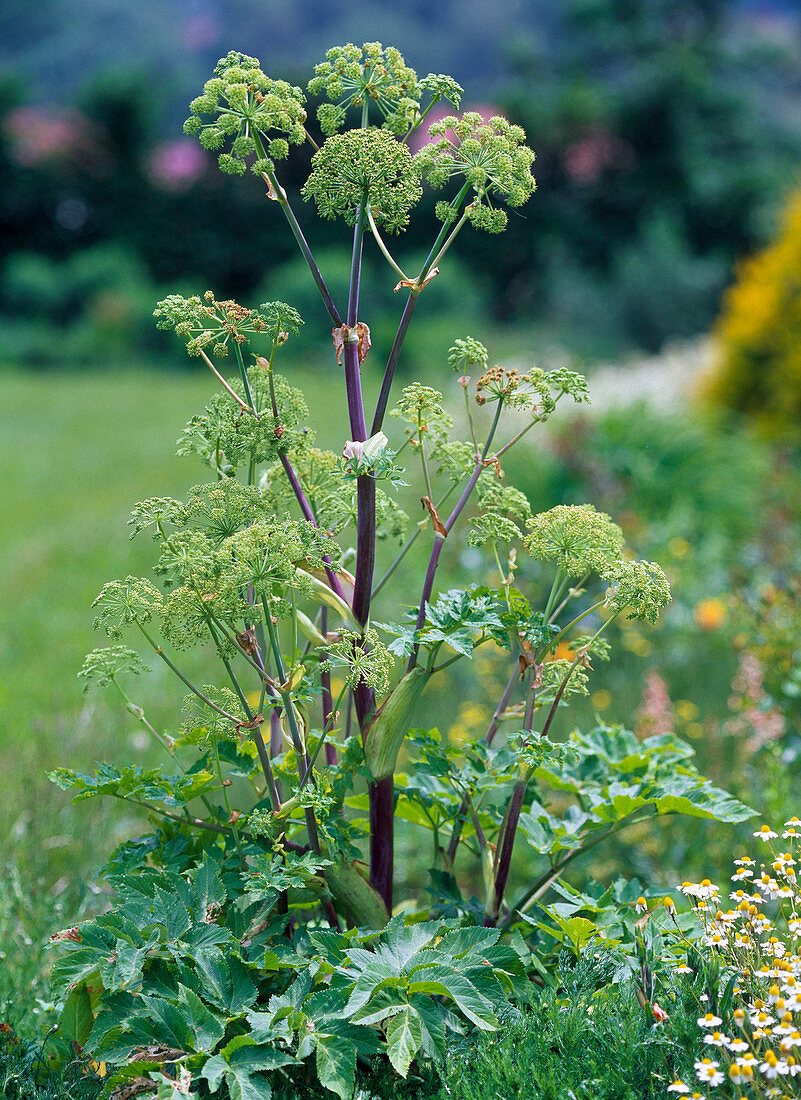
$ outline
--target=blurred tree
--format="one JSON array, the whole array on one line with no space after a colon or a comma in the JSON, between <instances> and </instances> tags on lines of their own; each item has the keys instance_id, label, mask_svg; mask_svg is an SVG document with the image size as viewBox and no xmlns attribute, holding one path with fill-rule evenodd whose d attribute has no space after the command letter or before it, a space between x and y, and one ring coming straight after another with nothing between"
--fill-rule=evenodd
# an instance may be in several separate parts
<instances>
[{"instance_id":1,"label":"blurred tree","mask_svg":"<svg viewBox=\"0 0 801 1100\"><path fill-rule=\"evenodd\" d=\"M801 133L789 105L797 92L790 69L794 56L791 38L771 38L753 18L744 19L727 0L566 0L558 51L519 50L515 59L516 85L505 102L535 139L541 192L530 206L507 277L506 312L514 313L543 300L562 306L568 322L584 316L561 290L574 273L606 286L610 322L640 345L656 349L668 335L696 333L710 322L735 259L764 238L768 215L787 188L801 153Z\"/></svg>"}]
</instances>

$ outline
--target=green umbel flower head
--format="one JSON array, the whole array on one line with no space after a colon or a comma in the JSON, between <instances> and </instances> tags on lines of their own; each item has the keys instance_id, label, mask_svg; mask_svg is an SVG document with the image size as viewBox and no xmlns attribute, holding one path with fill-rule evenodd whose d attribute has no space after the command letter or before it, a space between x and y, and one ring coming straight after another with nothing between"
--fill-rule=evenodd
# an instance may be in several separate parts
<instances>
[{"instance_id":1,"label":"green umbel flower head","mask_svg":"<svg viewBox=\"0 0 801 1100\"><path fill-rule=\"evenodd\" d=\"M480 367L483 371L488 365L488 352L484 345L472 337L468 336L462 339L456 339L455 344L448 349L448 361L451 367L459 374L464 375L472 368Z\"/></svg>"},{"instance_id":2,"label":"green umbel flower head","mask_svg":"<svg viewBox=\"0 0 801 1100\"><path fill-rule=\"evenodd\" d=\"M646 561L629 561L621 560L603 572L603 576L610 584L606 599L607 605L613 612L618 613L628 608L629 612L628 619L645 620L654 623L671 598L670 586L661 567L655 563Z\"/></svg>"},{"instance_id":3,"label":"green umbel flower head","mask_svg":"<svg viewBox=\"0 0 801 1100\"><path fill-rule=\"evenodd\" d=\"M122 645L94 650L87 655L78 676L83 682L84 692L88 692L91 686L104 687L115 680L118 676L126 674L139 674L149 670L136 652Z\"/></svg>"},{"instance_id":4,"label":"green umbel flower head","mask_svg":"<svg viewBox=\"0 0 801 1100\"><path fill-rule=\"evenodd\" d=\"M530 532L525 540L525 545L533 557L542 560L554 560L567 575L577 577L591 571L608 576L605 571L620 560L624 542L621 529L606 514L598 512L589 504L574 506L560 505L533 517L529 524Z\"/></svg>"},{"instance_id":5,"label":"green umbel flower head","mask_svg":"<svg viewBox=\"0 0 801 1100\"><path fill-rule=\"evenodd\" d=\"M249 386L258 418L241 416L239 407L224 393L215 394L200 415L191 417L178 441L178 455L198 454L214 471L232 477L238 467L275 461L280 455L313 443L313 433L306 426L309 412L301 391L291 386L282 375L272 373L272 393L269 372L257 366L248 369ZM244 397L244 390L240 381L233 381L230 386L239 397ZM278 416L273 415L272 395L275 394Z\"/></svg>"},{"instance_id":6,"label":"green umbel flower head","mask_svg":"<svg viewBox=\"0 0 801 1100\"><path fill-rule=\"evenodd\" d=\"M244 307L232 300L217 301L212 291L206 291L202 298L196 295L187 299L174 293L158 303L153 316L157 318L156 328L164 330L173 329L178 335L187 339L187 350L190 356L196 356L211 344L213 355L226 356L230 340L241 344L254 335L264 336L266 340L283 342L286 336L297 334L303 321L295 309L283 302L263 303L258 311Z\"/></svg>"},{"instance_id":7,"label":"green umbel flower head","mask_svg":"<svg viewBox=\"0 0 801 1100\"><path fill-rule=\"evenodd\" d=\"M369 128L349 131L329 137L312 159L312 172L302 191L304 198L314 200L322 217L330 219L342 216L348 225L355 225L360 204L369 203L375 221L392 232L401 231L408 223L410 211L422 195L419 172L407 147L385 130Z\"/></svg>"},{"instance_id":8,"label":"green umbel flower head","mask_svg":"<svg viewBox=\"0 0 801 1100\"><path fill-rule=\"evenodd\" d=\"M104 585L91 607L99 609L94 624L96 630L102 629L112 638L118 637L124 627L133 623L141 623L149 621L155 612L160 612L163 602L162 594L146 579L129 576L123 581L112 581Z\"/></svg>"},{"instance_id":9,"label":"green umbel flower head","mask_svg":"<svg viewBox=\"0 0 801 1100\"><path fill-rule=\"evenodd\" d=\"M445 435L453 427L453 421L449 414L442 407L442 393L432 388L424 386L417 381L403 389L395 408L391 410L390 415L407 421L412 426L404 431L412 435L421 429L433 436Z\"/></svg>"},{"instance_id":10,"label":"green umbel flower head","mask_svg":"<svg viewBox=\"0 0 801 1100\"><path fill-rule=\"evenodd\" d=\"M302 145L306 136L304 126L306 115L302 90L283 81L270 79L261 70L258 59L236 52L231 52L216 65L214 77L205 83L203 94L190 104L190 115L184 124L185 134L198 137L202 146L209 150L219 150L230 141L230 152L222 152L219 157L220 168L228 174L243 174L246 169L246 157L257 157L252 167L257 174L274 170L274 160L286 158L290 144ZM216 116L213 121L203 122L204 115ZM282 136L267 136L276 131Z\"/></svg>"},{"instance_id":11,"label":"green umbel flower head","mask_svg":"<svg viewBox=\"0 0 801 1100\"><path fill-rule=\"evenodd\" d=\"M530 170L536 154L524 144L525 134L521 128L496 115L485 122L478 113L468 112L460 118L449 116L433 124L428 131L435 140L421 150L414 159L422 175L434 189L444 187L451 179L460 177L471 185L475 196L468 210L468 218L475 227L494 233L504 230L508 221L505 212L493 206L493 200L501 200L513 208L522 205L533 193L537 185ZM437 204L437 215L442 220L452 220L456 213L448 203Z\"/></svg>"},{"instance_id":12,"label":"green umbel flower head","mask_svg":"<svg viewBox=\"0 0 801 1100\"><path fill-rule=\"evenodd\" d=\"M380 639L374 629L368 628L363 636L345 630L339 638L327 647L326 660L320 664L322 669L330 669L335 666L345 666L344 680L353 689L361 682L365 682L380 696L386 693L395 664L393 656Z\"/></svg>"},{"instance_id":13,"label":"green umbel flower head","mask_svg":"<svg viewBox=\"0 0 801 1100\"><path fill-rule=\"evenodd\" d=\"M418 109L421 89L416 72L406 65L401 53L394 47L383 48L381 43L373 42L360 47L351 43L327 50L325 61L315 66L315 75L309 83L308 90L313 96L323 96L329 101L318 108L318 118L324 133L330 136L344 125L347 108L362 107L365 101L375 104L386 124L393 132L401 134L409 127Z\"/></svg>"}]
</instances>

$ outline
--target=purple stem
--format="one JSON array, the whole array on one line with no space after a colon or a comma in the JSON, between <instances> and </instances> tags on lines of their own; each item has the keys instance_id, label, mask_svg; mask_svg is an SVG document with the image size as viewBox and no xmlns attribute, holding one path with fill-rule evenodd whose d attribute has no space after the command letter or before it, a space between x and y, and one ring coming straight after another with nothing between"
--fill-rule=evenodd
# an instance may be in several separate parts
<instances>
[{"instance_id":1,"label":"purple stem","mask_svg":"<svg viewBox=\"0 0 801 1100\"><path fill-rule=\"evenodd\" d=\"M394 803L393 780L389 778L369 786L370 810L370 882L391 910L393 865L393 821ZM370 476L363 476L357 479L357 551L354 583L353 612L358 621L364 625L369 619L370 605L375 560L376 502L375 482ZM367 437L357 343L346 342L344 346L344 369L351 433L354 441L365 441ZM354 231L348 307L346 325L352 329L357 325L363 239L366 215L363 201ZM369 716L375 709L374 691L362 681L353 692L356 713L363 736Z\"/></svg>"},{"instance_id":2,"label":"purple stem","mask_svg":"<svg viewBox=\"0 0 801 1100\"><path fill-rule=\"evenodd\" d=\"M486 744L491 745L499 725L500 716L507 705L519 678L519 668L515 665L496 708L489 726L484 738ZM468 809L468 799L464 797L460 806L448 847L448 861L452 867L460 840L466 813Z\"/></svg>"},{"instance_id":3,"label":"purple stem","mask_svg":"<svg viewBox=\"0 0 801 1100\"><path fill-rule=\"evenodd\" d=\"M508 878L519 818L528 786L528 777L516 783L505 817L500 840L500 849L496 870L492 913L485 921L485 925L493 927L497 920ZM524 730L531 732L536 701L536 691L533 680L529 684L524 717ZM564 689L565 681L560 691Z\"/></svg>"},{"instance_id":4,"label":"purple stem","mask_svg":"<svg viewBox=\"0 0 801 1100\"><path fill-rule=\"evenodd\" d=\"M419 295L419 291L410 291L388 359L378 399L370 435L374 435L381 430L396 370L406 336Z\"/></svg>"},{"instance_id":5,"label":"purple stem","mask_svg":"<svg viewBox=\"0 0 801 1100\"><path fill-rule=\"evenodd\" d=\"M528 781L518 781L515 786L509 806L501 846L495 878L494 901L492 914L487 916L484 924L493 927L498 918L499 912L509 873L517 826L528 786Z\"/></svg>"},{"instance_id":6,"label":"purple stem","mask_svg":"<svg viewBox=\"0 0 801 1100\"><path fill-rule=\"evenodd\" d=\"M444 542L465 507L484 468L484 463L497 427L504 401L499 400L494 418L486 441L481 456L477 458L474 469L459 499L444 524L445 535L436 534L425 578L415 629L421 629L425 621L425 608L431 597L435 575ZM419 646L415 646L409 659L407 672L416 666Z\"/></svg>"},{"instance_id":7,"label":"purple stem","mask_svg":"<svg viewBox=\"0 0 801 1100\"><path fill-rule=\"evenodd\" d=\"M280 724L280 709L273 707L270 713L270 755L274 758L281 754L283 747L283 735Z\"/></svg>"},{"instance_id":8,"label":"purple stem","mask_svg":"<svg viewBox=\"0 0 801 1100\"><path fill-rule=\"evenodd\" d=\"M389 776L369 786L370 804L370 882L383 899L390 913L392 909L394 849L394 776Z\"/></svg>"}]
</instances>

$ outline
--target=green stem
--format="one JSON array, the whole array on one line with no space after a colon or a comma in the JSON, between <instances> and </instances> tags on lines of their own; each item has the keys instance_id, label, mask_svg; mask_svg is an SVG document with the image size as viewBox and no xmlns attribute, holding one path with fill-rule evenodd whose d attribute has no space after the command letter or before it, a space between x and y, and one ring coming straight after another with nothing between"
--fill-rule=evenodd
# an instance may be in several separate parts
<instances>
[{"instance_id":1,"label":"green stem","mask_svg":"<svg viewBox=\"0 0 801 1100\"><path fill-rule=\"evenodd\" d=\"M309 770L309 760L306 748L300 736L290 692L284 692L279 690L298 761L298 770L301 783ZM276 672L280 683L286 682L286 675L276 633L266 601L262 596L262 601L270 643L276 667ZM314 851L319 852L319 840L317 826L312 808L305 808L305 814L310 846Z\"/></svg>"},{"instance_id":2,"label":"green stem","mask_svg":"<svg viewBox=\"0 0 801 1100\"><path fill-rule=\"evenodd\" d=\"M458 222L455 225L451 233L433 260L430 265L430 269L436 268L442 260L454 242L458 234L464 226L468 216L466 208Z\"/></svg>"},{"instance_id":3,"label":"green stem","mask_svg":"<svg viewBox=\"0 0 801 1100\"><path fill-rule=\"evenodd\" d=\"M549 622L552 609L556 599L557 593L566 576L565 570L558 568L554 576L551 589L549 594L544 613L544 622Z\"/></svg>"},{"instance_id":4,"label":"green stem","mask_svg":"<svg viewBox=\"0 0 801 1100\"><path fill-rule=\"evenodd\" d=\"M336 327L341 327L342 319L334 304L333 300L289 202L288 198L273 172L264 173L272 188L273 194L281 207L300 250L308 266L328 313ZM253 136L259 158L265 158L265 152L259 134L254 131Z\"/></svg>"},{"instance_id":5,"label":"green stem","mask_svg":"<svg viewBox=\"0 0 801 1100\"><path fill-rule=\"evenodd\" d=\"M258 414L253 398L239 342L234 337L233 344L240 374L247 400L254 415L258 416Z\"/></svg>"},{"instance_id":6,"label":"green stem","mask_svg":"<svg viewBox=\"0 0 801 1100\"><path fill-rule=\"evenodd\" d=\"M374 239L380 250L391 267L401 278L406 283L410 282L409 278L393 258L381 236L373 217L369 204L367 207L367 218L370 229Z\"/></svg>"},{"instance_id":7,"label":"green stem","mask_svg":"<svg viewBox=\"0 0 801 1100\"><path fill-rule=\"evenodd\" d=\"M573 628L579 623L603 605L605 601L600 600L576 617L569 623L553 638L547 644L547 650L551 649L558 644L561 639ZM545 652L541 651L538 655L538 659L541 659Z\"/></svg>"},{"instance_id":8,"label":"green stem","mask_svg":"<svg viewBox=\"0 0 801 1100\"><path fill-rule=\"evenodd\" d=\"M440 102L439 97L432 97L431 101L426 109L421 114L418 120L412 124L406 132L401 140L405 143L414 131L420 127L425 119L436 103Z\"/></svg>"},{"instance_id":9,"label":"green stem","mask_svg":"<svg viewBox=\"0 0 801 1100\"><path fill-rule=\"evenodd\" d=\"M596 846L627 827L642 823L655 814L657 810L653 810L632 820L626 820L612 827L593 840L570 852L558 863L542 876L516 901L503 921L499 923L498 927L504 929L512 923L516 912L523 912L549 889L552 884L559 878L567 865Z\"/></svg>"},{"instance_id":10,"label":"green stem","mask_svg":"<svg viewBox=\"0 0 801 1100\"><path fill-rule=\"evenodd\" d=\"M541 421L538 419L531 419L533 420L529 423L509 441L495 453L494 457L499 458L522 438L533 427Z\"/></svg>"},{"instance_id":11,"label":"green stem","mask_svg":"<svg viewBox=\"0 0 801 1100\"><path fill-rule=\"evenodd\" d=\"M567 605L570 599L582 594L583 590L583 586L589 576L589 571L582 576L577 585L570 587L567 594L560 604L555 607L551 615L551 621L555 621ZM562 590L560 588L560 595Z\"/></svg>"},{"instance_id":12,"label":"green stem","mask_svg":"<svg viewBox=\"0 0 801 1100\"><path fill-rule=\"evenodd\" d=\"M450 222L445 221L442 226L416 281L419 286L434 265L434 261L442 252L443 245L449 230ZM457 210L466 196L470 189L471 184L465 183L450 204L452 210Z\"/></svg>"},{"instance_id":13,"label":"green stem","mask_svg":"<svg viewBox=\"0 0 801 1100\"><path fill-rule=\"evenodd\" d=\"M143 708L133 703L118 683L112 676L112 682L124 701L129 712L136 717L159 742L185 776L189 773L180 760L170 740L154 728L146 718ZM205 795L200 795L201 799L209 812L213 812L211 804Z\"/></svg>"},{"instance_id":14,"label":"green stem","mask_svg":"<svg viewBox=\"0 0 801 1100\"><path fill-rule=\"evenodd\" d=\"M189 689L194 694L213 710L230 721L235 727L239 722L238 718L231 714L212 701L183 674L166 655L163 650L150 636L141 623L137 619L136 624L156 653Z\"/></svg>"},{"instance_id":15,"label":"green stem","mask_svg":"<svg viewBox=\"0 0 801 1100\"><path fill-rule=\"evenodd\" d=\"M184 825L188 825L226 835L231 835L232 831L230 827L226 827L202 820L198 818L184 817L166 810L146 801L127 795L113 793L113 797L139 806L151 812Z\"/></svg>"},{"instance_id":16,"label":"green stem","mask_svg":"<svg viewBox=\"0 0 801 1100\"><path fill-rule=\"evenodd\" d=\"M230 825L234 838L242 867L245 868L245 861L241 845L239 834L235 824L232 820L233 814L227 792L226 782L223 778L218 749L218 739L214 736L213 743L216 768Z\"/></svg>"},{"instance_id":17,"label":"green stem","mask_svg":"<svg viewBox=\"0 0 801 1100\"><path fill-rule=\"evenodd\" d=\"M299 794L311 777L314 764L326 740L327 736L331 733L340 703L348 689L348 685L344 684L334 704L328 721L325 725L322 731L316 747L309 761L309 764L301 780L300 785L296 793Z\"/></svg>"},{"instance_id":18,"label":"green stem","mask_svg":"<svg viewBox=\"0 0 801 1100\"><path fill-rule=\"evenodd\" d=\"M420 452L423 476L429 501L433 499L433 493L425 453L423 434L422 415L421 410L418 414L418 444Z\"/></svg>"},{"instance_id":19,"label":"green stem","mask_svg":"<svg viewBox=\"0 0 801 1100\"><path fill-rule=\"evenodd\" d=\"M229 384L219 372L203 349L201 347L200 354L208 366L227 392L233 397L243 410L249 412L258 419L258 415L254 408L248 406Z\"/></svg>"},{"instance_id":20,"label":"green stem","mask_svg":"<svg viewBox=\"0 0 801 1100\"><path fill-rule=\"evenodd\" d=\"M579 651L571 664L565 677L557 692L540 736L541 740L546 737L555 715L563 694L574 671L589 650L592 644L617 616L612 616L604 622L590 639L588 643Z\"/></svg>"},{"instance_id":21,"label":"green stem","mask_svg":"<svg viewBox=\"0 0 801 1100\"><path fill-rule=\"evenodd\" d=\"M251 729L264 776L267 790L273 809L277 810L281 804L280 795L272 769L269 757L261 731L244 693L230 663L219 645L213 626L209 622L209 628L217 650L242 705ZM262 668L262 683L259 706L257 714L263 716L263 704L266 691L266 679Z\"/></svg>"}]
</instances>

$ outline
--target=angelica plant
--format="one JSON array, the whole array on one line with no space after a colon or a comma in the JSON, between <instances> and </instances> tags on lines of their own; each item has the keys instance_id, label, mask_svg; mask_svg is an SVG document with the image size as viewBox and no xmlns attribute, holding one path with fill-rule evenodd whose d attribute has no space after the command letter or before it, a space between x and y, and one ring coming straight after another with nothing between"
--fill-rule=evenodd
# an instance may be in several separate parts
<instances>
[{"instance_id":1,"label":"angelica plant","mask_svg":"<svg viewBox=\"0 0 801 1100\"><path fill-rule=\"evenodd\" d=\"M305 323L290 303L243 305L203 288L189 298L169 294L155 309L157 327L173 331L212 372L217 388L179 438L179 452L202 462L208 473L184 501L148 497L132 509L132 536L155 540L154 576L106 583L95 602L96 626L115 643L88 656L83 678L113 688L171 758L162 768L101 766L93 777L59 769L52 778L82 799L109 794L147 811L155 825L147 837L119 849L104 872L120 898L117 909L62 937L66 954L54 967L55 986L73 1015L90 1004L86 1030L72 1038L112 1068L107 1089L158 1088L158 1095L270 1096L268 1072L290 1077L313 1054L319 1081L344 1100L353 1093L357 1059L383 1051L404 1077L416 1057L443 1058L447 1028L498 1028L499 1011L525 987L526 949L498 941L577 853L639 817L595 809L567 843L554 824L548 842L534 810L549 783L570 785L569 762L583 744L578 734L567 745L551 738L556 711L586 689L593 663L610 656L605 633L618 614L654 622L670 597L660 566L630 559L619 526L588 504L534 513L525 495L504 480L503 456L568 402L588 401L586 381L571 371L503 368L473 335L457 334L447 357L464 410L465 438L456 438L448 397L423 379L396 393L395 376L416 307L460 232L504 230L507 207L518 207L533 195L532 153L519 126L470 113L430 126L431 142L413 157L407 142L442 97L458 110L461 88L445 76L418 77L396 50L370 43L331 50L308 86L319 97L322 134L309 132L303 91L265 74L255 58L229 53L192 106L185 130L218 154L223 172L255 172L285 216L332 326L331 365L338 371L348 426L340 454L317 449L305 397L280 371L284 347ZM419 730L427 686L489 642L504 656L506 683L483 741L463 749ZM335 302L279 176L290 144L309 147L308 176L299 196L346 227L352 241L348 300ZM406 924L395 907L395 816L412 808L433 841L435 901ZM362 254L375 246L404 301L387 362L378 365L361 305ZM123 633L175 675L186 698L171 729L155 729L133 697L127 679L143 670L139 654L117 642ZM731 813L689 767L668 796L666 772L657 771L635 807L646 812ZM443 190L426 260L407 275L381 233L403 233L427 185ZM491 582L439 589L443 550L460 539L480 550ZM511 904L506 893L516 841L520 834L553 858L544 879ZM394 496L407 483L422 502L425 516L407 536L408 518ZM458 878L472 863L483 886L483 900L460 898ZM525 590L535 569L548 570L548 596L539 607ZM391 604L388 581L402 568L409 612ZM381 373L375 408L365 402L362 374ZM418 578L406 567L421 545L428 563ZM202 649L207 671L198 677L184 657ZM618 731L600 730L609 762Z\"/></svg>"}]
</instances>

